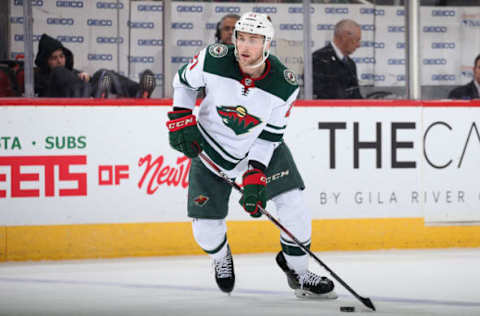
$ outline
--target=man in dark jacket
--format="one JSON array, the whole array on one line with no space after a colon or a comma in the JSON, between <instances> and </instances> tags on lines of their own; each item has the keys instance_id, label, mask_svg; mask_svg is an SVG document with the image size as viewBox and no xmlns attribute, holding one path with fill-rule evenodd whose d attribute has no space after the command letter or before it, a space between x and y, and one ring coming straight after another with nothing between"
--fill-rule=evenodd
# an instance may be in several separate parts
<instances>
[{"instance_id":1,"label":"man in dark jacket","mask_svg":"<svg viewBox=\"0 0 480 316\"><path fill-rule=\"evenodd\" d=\"M474 63L473 72L473 80L467 84L456 88L450 91L448 98L453 99L476 99L480 98L479 96L480 92L480 53L475 59Z\"/></svg>"},{"instance_id":2,"label":"man in dark jacket","mask_svg":"<svg viewBox=\"0 0 480 316\"><path fill-rule=\"evenodd\" d=\"M60 41L45 34L43 34L39 42L39 47L35 62L37 68L34 73L35 75L35 93L41 97L107 97L109 93L113 93L118 96L127 97L150 97L156 84L154 74L148 69L143 72L140 77L140 84L133 81L112 71L102 69L96 72L91 78L87 73L74 69L74 56L71 50L63 46Z\"/></svg>"},{"instance_id":3,"label":"man in dark jacket","mask_svg":"<svg viewBox=\"0 0 480 316\"><path fill-rule=\"evenodd\" d=\"M361 99L362 95L360 93L355 62L349 57L360 45L361 35L361 29L359 24L352 20L348 19L343 19L335 25L333 41L324 47L314 52L312 57L313 67L313 92L318 99Z\"/></svg>"}]
</instances>

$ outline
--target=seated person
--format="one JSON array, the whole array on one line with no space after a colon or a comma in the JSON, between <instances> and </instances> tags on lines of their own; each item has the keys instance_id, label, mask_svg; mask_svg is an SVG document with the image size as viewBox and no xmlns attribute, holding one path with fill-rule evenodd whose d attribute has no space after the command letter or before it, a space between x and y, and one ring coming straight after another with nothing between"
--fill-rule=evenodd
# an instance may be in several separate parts
<instances>
[{"instance_id":1,"label":"seated person","mask_svg":"<svg viewBox=\"0 0 480 316\"><path fill-rule=\"evenodd\" d=\"M451 91L448 96L449 99L478 99L480 94L480 53L475 59L474 63L473 72L473 80L467 84L456 88Z\"/></svg>"},{"instance_id":2,"label":"seated person","mask_svg":"<svg viewBox=\"0 0 480 316\"><path fill-rule=\"evenodd\" d=\"M148 69L143 72L140 77L140 83L136 83L128 78L117 73L109 70L102 69L98 71L91 77L87 73L74 69L74 56L71 50L63 46L61 42L43 33L39 43L39 49L35 61L38 68L34 71L35 87L35 93L40 97L88 97L92 96L98 98L107 97L110 92L122 97L129 97L146 98L150 97L156 85L155 75Z\"/></svg>"}]
</instances>

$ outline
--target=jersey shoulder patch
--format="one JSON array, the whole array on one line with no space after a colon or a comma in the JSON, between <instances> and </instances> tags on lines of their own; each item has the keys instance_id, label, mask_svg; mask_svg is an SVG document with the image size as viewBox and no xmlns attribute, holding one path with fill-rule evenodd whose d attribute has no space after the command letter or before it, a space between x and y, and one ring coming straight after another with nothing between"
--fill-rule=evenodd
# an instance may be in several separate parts
<instances>
[{"instance_id":1,"label":"jersey shoulder patch","mask_svg":"<svg viewBox=\"0 0 480 316\"><path fill-rule=\"evenodd\" d=\"M227 55L229 50L228 46L223 44L218 43L214 43L216 44L213 44L208 47L208 54L215 58L221 58Z\"/></svg>"}]
</instances>

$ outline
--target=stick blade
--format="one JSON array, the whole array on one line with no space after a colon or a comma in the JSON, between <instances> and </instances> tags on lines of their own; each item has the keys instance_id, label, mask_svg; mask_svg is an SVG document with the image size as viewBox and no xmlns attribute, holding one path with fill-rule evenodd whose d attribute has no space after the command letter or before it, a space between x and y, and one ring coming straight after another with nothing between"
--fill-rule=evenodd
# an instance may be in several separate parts
<instances>
[{"instance_id":1,"label":"stick blade","mask_svg":"<svg viewBox=\"0 0 480 316\"><path fill-rule=\"evenodd\" d=\"M374 311L376 311L376 309L372 302L369 298L365 298L361 297L360 299L364 305Z\"/></svg>"}]
</instances>

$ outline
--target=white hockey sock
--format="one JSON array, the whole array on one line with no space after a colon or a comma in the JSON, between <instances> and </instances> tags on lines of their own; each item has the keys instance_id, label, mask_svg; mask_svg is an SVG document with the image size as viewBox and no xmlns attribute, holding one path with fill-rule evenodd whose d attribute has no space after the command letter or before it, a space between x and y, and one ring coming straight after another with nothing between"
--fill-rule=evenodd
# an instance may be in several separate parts
<instances>
[{"instance_id":1,"label":"white hockey sock","mask_svg":"<svg viewBox=\"0 0 480 316\"><path fill-rule=\"evenodd\" d=\"M283 253L289 267L294 270L300 275L307 271L308 269L308 255L296 256L291 256L284 253Z\"/></svg>"},{"instance_id":2,"label":"white hockey sock","mask_svg":"<svg viewBox=\"0 0 480 316\"><path fill-rule=\"evenodd\" d=\"M200 247L214 259L219 259L225 257L227 253L228 242L226 239L226 224L224 219L220 220L208 219L194 219L192 223L193 234L196 241Z\"/></svg>"}]
</instances>

